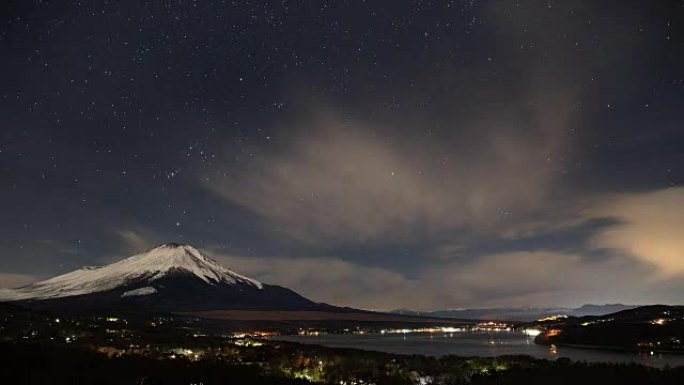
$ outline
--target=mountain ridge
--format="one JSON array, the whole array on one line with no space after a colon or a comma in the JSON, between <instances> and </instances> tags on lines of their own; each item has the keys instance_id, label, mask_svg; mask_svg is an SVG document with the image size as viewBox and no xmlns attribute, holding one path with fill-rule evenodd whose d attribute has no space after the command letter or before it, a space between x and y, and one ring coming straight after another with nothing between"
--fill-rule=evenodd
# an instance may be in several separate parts
<instances>
[{"instance_id":1,"label":"mountain ridge","mask_svg":"<svg viewBox=\"0 0 684 385\"><path fill-rule=\"evenodd\" d=\"M289 289L275 285L269 285L227 269L188 244L166 243L152 249L104 266L96 267L90 266L15 289L0 289L0 301L35 308L101 309L122 308L156 309L170 311L190 311L226 309L271 310L317 310L334 311L341 308L313 302Z\"/></svg>"},{"instance_id":2,"label":"mountain ridge","mask_svg":"<svg viewBox=\"0 0 684 385\"><path fill-rule=\"evenodd\" d=\"M577 308L551 307L513 307L491 308L463 308L428 311L416 311L405 309L398 309L390 311L390 313L406 315L424 316L465 319L484 320L518 321L527 322L547 317L559 315L564 315L578 317L592 315L598 316L639 307L641 305L609 304L600 305L590 304L586 304Z\"/></svg>"}]
</instances>

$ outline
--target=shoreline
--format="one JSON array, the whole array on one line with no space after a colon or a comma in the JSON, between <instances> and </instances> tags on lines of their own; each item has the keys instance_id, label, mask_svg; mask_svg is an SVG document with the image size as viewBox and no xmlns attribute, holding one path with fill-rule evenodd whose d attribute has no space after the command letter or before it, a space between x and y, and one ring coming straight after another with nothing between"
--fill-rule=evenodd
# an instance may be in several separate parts
<instances>
[{"instance_id":1,"label":"shoreline","mask_svg":"<svg viewBox=\"0 0 684 385\"><path fill-rule=\"evenodd\" d=\"M535 342L535 344L542 346L548 346L553 345L559 347L564 347L580 349L598 350L611 351L615 351L635 353L655 353L672 355L677 356L684 356L684 351L676 351L660 349L652 349L644 350L636 349L625 347L613 346L593 345L583 344L561 343L539 343Z\"/></svg>"},{"instance_id":2,"label":"shoreline","mask_svg":"<svg viewBox=\"0 0 684 385\"><path fill-rule=\"evenodd\" d=\"M479 357L486 358L508 356L526 356L536 359L554 361L562 357L568 358L575 362L602 363L629 363L662 369L667 366L676 367L684 366L684 355L666 351L659 351L651 356L650 351L642 351L617 347L612 349L594 345L570 344L553 344L559 348L557 355L550 355L525 351L511 352L500 352L494 355L473 353L466 351L459 352L457 346L449 352L445 351L440 352L406 351L397 350L391 347L385 348L376 346L370 341L364 341L363 346L353 343L353 338L346 339L349 343L337 341L325 341L325 336L318 336L294 335L293 334L276 336L268 339L272 341L279 341L300 344L322 346L332 348L355 349L396 354L410 355L414 354L435 357L451 355L462 357ZM533 343L539 350L546 350L551 344L543 344ZM359 337L379 337L379 334L370 333ZM335 335L342 338L345 334Z\"/></svg>"}]
</instances>

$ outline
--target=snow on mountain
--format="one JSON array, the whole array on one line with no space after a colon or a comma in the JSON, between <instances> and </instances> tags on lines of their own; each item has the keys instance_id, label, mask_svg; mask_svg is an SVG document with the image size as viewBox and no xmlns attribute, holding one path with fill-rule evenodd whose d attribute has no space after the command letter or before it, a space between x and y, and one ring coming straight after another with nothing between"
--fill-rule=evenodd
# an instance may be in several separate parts
<instances>
[{"instance_id":1,"label":"snow on mountain","mask_svg":"<svg viewBox=\"0 0 684 385\"><path fill-rule=\"evenodd\" d=\"M0 301L43 300L75 296L106 291L127 286L135 282L145 282L146 286L125 292L122 297L149 295L158 291L149 284L161 278L176 274L184 274L197 277L209 285L224 284L238 286L248 286L254 289L263 289L262 283L253 279L238 274L225 268L215 261L205 256L192 246L168 243L145 252L102 267L86 267L72 272L16 289L0 290Z\"/></svg>"},{"instance_id":2,"label":"snow on mountain","mask_svg":"<svg viewBox=\"0 0 684 385\"><path fill-rule=\"evenodd\" d=\"M121 296L121 297L125 297L140 296L153 294L157 293L157 290L153 287L148 286L141 288L132 290L124 292Z\"/></svg>"}]
</instances>

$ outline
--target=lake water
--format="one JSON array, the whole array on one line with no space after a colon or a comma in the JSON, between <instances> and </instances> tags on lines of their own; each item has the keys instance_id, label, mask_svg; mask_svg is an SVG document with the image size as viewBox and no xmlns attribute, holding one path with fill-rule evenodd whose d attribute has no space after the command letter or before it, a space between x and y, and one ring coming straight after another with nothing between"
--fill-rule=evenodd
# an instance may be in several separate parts
<instances>
[{"instance_id":1,"label":"lake water","mask_svg":"<svg viewBox=\"0 0 684 385\"><path fill-rule=\"evenodd\" d=\"M401 354L417 354L435 356L447 355L492 357L506 355L527 355L539 358L554 360L560 357L567 357L575 361L602 362L633 362L654 367L675 366L684 366L684 355L638 353L616 351L537 345L532 338L520 332L508 331L491 332L481 331L466 331L465 332L443 333L373 334L326 334L315 336L297 335L280 336L274 339L286 341L335 347L353 348Z\"/></svg>"}]
</instances>

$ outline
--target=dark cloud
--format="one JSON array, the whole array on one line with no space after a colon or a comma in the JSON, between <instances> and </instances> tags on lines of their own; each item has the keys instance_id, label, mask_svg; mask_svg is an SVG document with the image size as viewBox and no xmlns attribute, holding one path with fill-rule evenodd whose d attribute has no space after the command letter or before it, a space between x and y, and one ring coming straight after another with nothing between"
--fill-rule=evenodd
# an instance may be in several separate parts
<instances>
[{"instance_id":1,"label":"dark cloud","mask_svg":"<svg viewBox=\"0 0 684 385\"><path fill-rule=\"evenodd\" d=\"M217 256L221 261L259 279L296 288L302 293L318 300L337 304L383 310L406 307L424 310L447 307L520 306L561 303L580 306L584 301L623 301L652 302L660 300L662 281L648 279L653 273L649 267L619 257L596 262L588 262L581 256L544 250L531 252L514 252L484 256L469 262L432 263L421 271L411 274L394 271L390 268L369 267L336 258L264 258L258 259L229 256ZM677 301L671 295L666 301Z\"/></svg>"},{"instance_id":2,"label":"dark cloud","mask_svg":"<svg viewBox=\"0 0 684 385\"><path fill-rule=\"evenodd\" d=\"M418 2L344 1L325 3L262 2L249 5L208 1L191 8L182 4L132 3L21 2L9 4L0 24L0 168L0 285L9 286L88 265L105 263L166 241L188 242L230 263L238 271L293 288L317 300L369 308L409 307L420 308L502 305L576 305L586 302L676 302L684 267L680 259L684 176L681 123L684 11L677 1L500 1Z\"/></svg>"},{"instance_id":3,"label":"dark cloud","mask_svg":"<svg viewBox=\"0 0 684 385\"><path fill-rule=\"evenodd\" d=\"M305 128L297 130L275 148L253 160L246 166L234 166L230 161L219 163L219 170L228 171L227 177L211 174L200 175L199 181L210 191L260 215L283 232L297 239L309 242L362 242L382 238L397 241L401 238L410 241L413 234L467 231L476 233L484 228L499 227L513 210L520 216L544 206L561 172L557 159L565 157L571 134L567 126L568 113L565 109L567 104L547 99L529 111L533 123L528 127L517 121L498 121L494 116L480 126L470 141L444 143L427 133L420 138L393 137L370 124L328 117L305 123Z\"/></svg>"}]
</instances>

